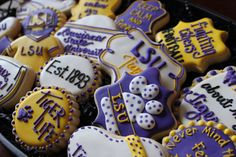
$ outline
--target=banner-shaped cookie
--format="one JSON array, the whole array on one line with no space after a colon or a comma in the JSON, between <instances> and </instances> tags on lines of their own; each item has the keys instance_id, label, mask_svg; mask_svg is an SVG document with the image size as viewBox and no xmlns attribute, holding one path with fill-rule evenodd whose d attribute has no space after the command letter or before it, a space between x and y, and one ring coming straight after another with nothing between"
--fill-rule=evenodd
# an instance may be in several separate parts
<instances>
[{"instance_id":1,"label":"banner-shaped cookie","mask_svg":"<svg viewBox=\"0 0 236 157\"><path fill-rule=\"evenodd\" d=\"M180 101L180 121L185 124L192 120L197 121L202 120L209 121L213 121L222 123L228 127L236 132L236 87L235 89L236 81L236 67L227 67L223 70L213 70L207 73L206 77L200 77L195 79L191 88L184 88L184 92Z\"/></svg>"},{"instance_id":2,"label":"banner-shaped cookie","mask_svg":"<svg viewBox=\"0 0 236 157\"><path fill-rule=\"evenodd\" d=\"M78 4L74 7L71 10L71 12L72 16L70 20L75 21L86 16L93 15L104 15L110 17L114 19L115 17L115 13L114 13L119 7L122 1L123 0L104 0L100 1L94 0L80 0Z\"/></svg>"},{"instance_id":3,"label":"banner-shaped cookie","mask_svg":"<svg viewBox=\"0 0 236 157\"><path fill-rule=\"evenodd\" d=\"M213 21L208 18L204 18L194 22L179 22L178 25L173 28L168 29L160 32L156 35L156 41L164 43L167 47L170 53L170 55L183 65L188 71L193 71L202 73L206 71L208 67L213 64L222 62L227 60L230 56L230 50L226 47L225 42L228 36L228 33L224 31L218 30L213 27Z\"/></svg>"},{"instance_id":4,"label":"banner-shaped cookie","mask_svg":"<svg viewBox=\"0 0 236 157\"><path fill-rule=\"evenodd\" d=\"M6 36L12 39L16 38L19 33L20 33L21 29L21 25L18 19L14 17L9 17L5 19L0 22L0 38L4 37L5 36Z\"/></svg>"},{"instance_id":5,"label":"banner-shaped cookie","mask_svg":"<svg viewBox=\"0 0 236 157\"><path fill-rule=\"evenodd\" d=\"M13 108L20 99L23 96L31 89L34 83L35 75L34 71L26 66L9 57L1 56L0 57L0 107L9 108Z\"/></svg>"},{"instance_id":6,"label":"banner-shaped cookie","mask_svg":"<svg viewBox=\"0 0 236 157\"><path fill-rule=\"evenodd\" d=\"M166 24L169 20L169 15L166 11L162 6L162 5L159 1L155 0L150 0L148 1L137 1L133 2L131 6L123 13L117 17L115 21L117 25L121 30L125 30L127 31L133 28L138 28L142 29L145 33L150 34L156 34L157 30L158 30Z\"/></svg>"},{"instance_id":7,"label":"banner-shaped cookie","mask_svg":"<svg viewBox=\"0 0 236 157\"><path fill-rule=\"evenodd\" d=\"M111 132L119 135L126 136L132 134L137 135L141 137L151 137L155 139L161 137L176 125L175 119L170 109L171 103L173 96L174 92L167 89L159 83L159 79L160 75L158 70L155 68L150 68L140 74L136 75L131 75L127 73L119 80L115 83L99 88L95 93L95 102L97 106L98 110L98 115L94 123L105 128L107 130Z\"/></svg>"},{"instance_id":8,"label":"banner-shaped cookie","mask_svg":"<svg viewBox=\"0 0 236 157\"><path fill-rule=\"evenodd\" d=\"M144 157L167 157L169 156L165 148L159 143L151 139L140 137L134 135L130 135L125 137L115 135L103 129L93 126L86 126L80 128L75 132L72 135L70 139L67 151L69 156L74 157L82 157L86 156L91 157ZM96 149L93 148L96 146Z\"/></svg>"},{"instance_id":9,"label":"banner-shaped cookie","mask_svg":"<svg viewBox=\"0 0 236 157\"><path fill-rule=\"evenodd\" d=\"M98 58L102 51L106 50L106 45L108 40L111 36L116 34L120 32L113 29L115 27L111 27L111 29L88 26L77 24L77 22L67 22L64 26L64 27L59 30L55 35L61 42L64 46L64 51L68 53L73 53L83 55L95 60L98 61Z\"/></svg>"},{"instance_id":10,"label":"banner-shaped cookie","mask_svg":"<svg viewBox=\"0 0 236 157\"><path fill-rule=\"evenodd\" d=\"M149 67L154 67L159 69L161 76L160 80L162 85L168 88L168 89L178 91L181 85L185 79L185 72L183 66L170 57L167 53L166 47L162 44L155 43L149 40L149 38L141 31L137 29L133 29L127 33L122 33L112 36L108 41L107 45L107 49L101 54L99 58L101 63L105 65L104 69L111 74L112 82L117 81L126 71L130 74L138 74L140 73Z\"/></svg>"}]
</instances>

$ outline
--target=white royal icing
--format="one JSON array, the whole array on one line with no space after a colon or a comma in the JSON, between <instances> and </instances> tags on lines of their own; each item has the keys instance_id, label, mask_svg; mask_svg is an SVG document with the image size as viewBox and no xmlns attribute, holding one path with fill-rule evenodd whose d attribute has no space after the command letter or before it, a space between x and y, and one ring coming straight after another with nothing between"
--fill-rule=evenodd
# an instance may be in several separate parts
<instances>
[{"instance_id":1,"label":"white royal icing","mask_svg":"<svg viewBox=\"0 0 236 157\"><path fill-rule=\"evenodd\" d=\"M161 84L171 90L179 90L181 85L185 79L185 74L183 66L176 62L171 58L169 56L166 52L166 47L163 45L157 43L151 42L145 34L141 31L137 29L132 29L128 34L124 33L116 34L110 38L107 44L107 50L102 53L99 58L101 62L104 66L103 65L104 70L110 73L112 78L112 82L117 81L126 71L130 74L138 74L140 73L149 67L155 67L159 69L161 77Z\"/></svg>"},{"instance_id":2,"label":"white royal icing","mask_svg":"<svg viewBox=\"0 0 236 157\"><path fill-rule=\"evenodd\" d=\"M108 126L107 129L108 130L111 132L115 133L119 131L117 130L119 130L116 122L114 117L114 113L113 112L110 98L106 97L104 97L101 101L101 107L103 112L105 116L106 127L107 126Z\"/></svg>"},{"instance_id":3,"label":"white royal icing","mask_svg":"<svg viewBox=\"0 0 236 157\"><path fill-rule=\"evenodd\" d=\"M75 95L79 95L83 92L87 92L86 91L93 81L95 77L95 73L93 68L93 64L91 64L90 60L86 59L85 58L73 55L61 55L63 56L56 57L49 61L44 67L40 74L39 82L41 86L55 86L63 88Z\"/></svg>"},{"instance_id":4,"label":"white royal icing","mask_svg":"<svg viewBox=\"0 0 236 157\"><path fill-rule=\"evenodd\" d=\"M8 17L6 18L2 21L0 23L0 38L4 37L2 36L7 36L13 39L16 38L20 31L21 27L21 25L17 18L13 17Z\"/></svg>"},{"instance_id":5,"label":"white royal icing","mask_svg":"<svg viewBox=\"0 0 236 157\"><path fill-rule=\"evenodd\" d=\"M158 115L162 113L164 109L164 107L160 102L155 100L151 100L149 96L148 99L147 99L143 96L147 93L144 89L151 89L151 90L154 88L149 88L154 85L155 89L159 89L158 85L152 84L148 85L147 80L144 76L137 76L130 82L129 87L131 89L131 93L125 92L121 93L124 100L125 105L130 122L137 122L137 123L141 128L146 129L152 129L156 125L154 119L152 115ZM113 133L117 133L119 129L118 128L112 107L112 104L110 98L106 97L105 97L101 99L101 105L105 118L106 129ZM159 90L154 90L152 94L156 96L151 98L153 98L157 97L159 93ZM122 108L125 106L118 106L114 109ZM149 113L142 113L144 109ZM144 99L148 100L146 104L145 105ZM138 88L142 90L137 90ZM140 95L137 94L142 94Z\"/></svg>"},{"instance_id":6,"label":"white royal icing","mask_svg":"<svg viewBox=\"0 0 236 157\"><path fill-rule=\"evenodd\" d=\"M229 78L229 82L224 82L228 72L226 67L223 72L216 71L217 73L207 79L203 77L201 83L197 82L193 87L189 88L190 93L188 94L184 93L180 103L180 119L183 124L187 124L191 120L200 121L198 120L203 120L207 121L211 120L216 121L222 123L236 132L236 98L235 83L232 86L228 83L231 81L235 82L236 75L234 74L228 77ZM230 68L236 70L235 66ZM211 71L207 74L210 75ZM208 91L205 89L208 88Z\"/></svg>"},{"instance_id":7,"label":"white royal icing","mask_svg":"<svg viewBox=\"0 0 236 157\"><path fill-rule=\"evenodd\" d=\"M91 16L86 16L74 22L76 23L76 24L89 26L94 27L104 28L107 29L116 30L117 28L115 23L113 19L107 16L103 15L89 15Z\"/></svg>"},{"instance_id":8,"label":"white royal icing","mask_svg":"<svg viewBox=\"0 0 236 157\"><path fill-rule=\"evenodd\" d=\"M29 81L27 87L24 87L25 84L22 83L25 77L26 77L26 73L28 70L28 68L22 64L12 58L3 56L0 56L0 104L2 105L6 105L6 102L12 99L13 96L17 96L15 94L19 88L23 87L24 88L30 90L31 86ZM31 79L34 79L34 75L33 74ZM31 80L32 84L34 83ZM13 106L15 105L14 103Z\"/></svg>"},{"instance_id":9,"label":"white royal icing","mask_svg":"<svg viewBox=\"0 0 236 157\"><path fill-rule=\"evenodd\" d=\"M68 150L68 156L73 157L81 156L94 157L132 157L132 153L123 137L112 134L107 131L97 127L91 126L87 126L77 130L77 131L73 133L69 141ZM167 157L166 149L160 144L157 142L151 139L140 137L141 141L142 144L148 157Z\"/></svg>"},{"instance_id":10,"label":"white royal icing","mask_svg":"<svg viewBox=\"0 0 236 157\"><path fill-rule=\"evenodd\" d=\"M105 18L107 20L101 20L103 21L106 28L101 28L97 27L97 25L93 26L89 26L87 25L91 25L91 19L90 15L89 17L81 19L75 22L67 22L55 35L61 42L64 45L65 49L64 47L65 52L72 53L76 53L84 55L92 59L98 60L98 56L99 56L101 52L105 50L108 39L113 35L119 33L113 25L108 23L114 22L109 19ZM100 27L99 23L98 24Z\"/></svg>"}]
</instances>

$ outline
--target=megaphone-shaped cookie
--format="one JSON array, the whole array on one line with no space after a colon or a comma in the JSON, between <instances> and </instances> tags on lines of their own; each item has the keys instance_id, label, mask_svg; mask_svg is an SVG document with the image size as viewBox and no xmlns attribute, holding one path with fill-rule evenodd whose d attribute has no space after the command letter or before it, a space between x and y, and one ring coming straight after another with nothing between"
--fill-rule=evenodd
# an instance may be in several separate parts
<instances>
[{"instance_id":1,"label":"megaphone-shaped cookie","mask_svg":"<svg viewBox=\"0 0 236 157\"><path fill-rule=\"evenodd\" d=\"M124 137L115 135L103 129L93 126L87 126L85 127L80 127L77 131L73 133L69 141L68 150L68 157L85 157L83 156L90 157L145 157L165 157L169 156L161 144L151 139L139 137L134 135Z\"/></svg>"}]
</instances>

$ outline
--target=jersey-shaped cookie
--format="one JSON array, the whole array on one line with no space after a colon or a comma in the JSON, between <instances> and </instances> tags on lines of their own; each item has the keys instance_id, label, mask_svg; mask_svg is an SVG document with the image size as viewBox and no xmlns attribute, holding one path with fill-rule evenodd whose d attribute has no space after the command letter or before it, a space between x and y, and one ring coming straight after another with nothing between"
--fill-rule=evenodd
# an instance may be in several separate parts
<instances>
[{"instance_id":1,"label":"jersey-shaped cookie","mask_svg":"<svg viewBox=\"0 0 236 157\"><path fill-rule=\"evenodd\" d=\"M126 71L130 74L138 74L140 73L149 67L154 67L160 70L161 76L160 80L162 85L166 87L171 90L179 91L181 85L185 79L185 71L182 65L177 62L173 59L167 54L166 47L162 44L155 43L150 40L143 32L137 29L133 29L126 33L120 33L113 36L109 39L107 45L107 49L101 53L99 57L101 64L106 65L102 67L107 71L107 72L111 74L112 82L117 81Z\"/></svg>"},{"instance_id":2,"label":"jersey-shaped cookie","mask_svg":"<svg viewBox=\"0 0 236 157\"><path fill-rule=\"evenodd\" d=\"M52 57L56 56L59 53L63 53L63 47L58 39L53 36L49 36L52 34L64 23L63 14L53 9L48 8L44 8L31 13L23 22L23 27L25 36L19 38L12 42L10 46L6 49L6 53L10 56L14 57L17 60L33 68L36 73L42 65Z\"/></svg>"},{"instance_id":3,"label":"jersey-shaped cookie","mask_svg":"<svg viewBox=\"0 0 236 157\"><path fill-rule=\"evenodd\" d=\"M156 139L161 137L176 125L175 119L170 109L171 103L173 96L174 92L167 89L161 85L159 79L160 75L158 70L155 68L149 68L142 73L137 75L131 75L127 73L119 80L111 85L105 86L98 89L95 93L95 102L97 106L98 110L98 115L94 123L105 128L107 130L111 132L119 135L126 136L132 134L137 135L141 137L147 137Z\"/></svg>"},{"instance_id":4,"label":"jersey-shaped cookie","mask_svg":"<svg viewBox=\"0 0 236 157\"><path fill-rule=\"evenodd\" d=\"M142 29L145 33L152 35L156 34L157 30L158 30L166 24L169 20L169 15L166 11L162 6L162 5L159 1L155 0L149 0L147 1L137 1L133 2L129 8L123 13L117 17L115 21L117 25L121 30L125 30L127 31L133 28L138 28Z\"/></svg>"},{"instance_id":5,"label":"jersey-shaped cookie","mask_svg":"<svg viewBox=\"0 0 236 157\"><path fill-rule=\"evenodd\" d=\"M7 108L7 109L14 108L15 105L19 102L20 98L26 94L33 86L35 77L35 73L32 69L28 67L9 57L1 56L0 57L0 107Z\"/></svg>"},{"instance_id":6,"label":"jersey-shaped cookie","mask_svg":"<svg viewBox=\"0 0 236 157\"><path fill-rule=\"evenodd\" d=\"M93 15L93 17L88 16L81 19L75 22L67 22L55 35L61 42L64 46L64 51L68 53L74 53L86 56L97 61L101 52L105 50L108 39L113 35L114 35L121 32L118 31L114 29L116 29L114 25L115 25L112 19L103 16L99 15ZM91 22L96 23L97 23L96 26L99 24L99 21L96 22L96 20L100 20L100 24L107 28L102 28L93 26L91 26ZM87 25L89 24L90 26Z\"/></svg>"},{"instance_id":7,"label":"jersey-shaped cookie","mask_svg":"<svg viewBox=\"0 0 236 157\"><path fill-rule=\"evenodd\" d=\"M185 88L181 99L180 100L180 113L179 117L181 122L185 124L192 120L197 121L202 120L209 121L213 121L222 123L228 127L236 132L236 87L235 89L236 81L236 67L227 67L223 70L213 70L207 73L207 75L203 77L199 77L194 80L192 87L188 88Z\"/></svg>"},{"instance_id":8,"label":"jersey-shaped cookie","mask_svg":"<svg viewBox=\"0 0 236 157\"><path fill-rule=\"evenodd\" d=\"M230 56L230 52L224 43L228 37L228 33L224 31L218 30L213 27L213 21L208 18L204 18L194 22L179 22L179 24L173 28L159 32L156 36L156 41L164 43L167 47L169 51L171 56L181 63L182 63L185 68L189 71L199 72L202 73L206 71L208 67L213 64L222 62L227 60Z\"/></svg>"},{"instance_id":9,"label":"jersey-shaped cookie","mask_svg":"<svg viewBox=\"0 0 236 157\"><path fill-rule=\"evenodd\" d=\"M236 137L229 128L225 127L222 123L215 123L212 121L206 122L200 121L197 123L191 122L187 125L180 125L178 129L171 131L168 137L163 138L162 144L168 151L171 157L198 157L196 156L203 157L236 157L236 150L235 146L236 142Z\"/></svg>"},{"instance_id":10,"label":"jersey-shaped cookie","mask_svg":"<svg viewBox=\"0 0 236 157\"><path fill-rule=\"evenodd\" d=\"M104 15L110 17L114 19L115 18L115 14L114 13L119 7L122 1L123 0L99 0L101 1L93 0L80 0L78 4L74 7L71 10L71 12L72 16L70 20L75 21L86 16L93 15Z\"/></svg>"},{"instance_id":11,"label":"jersey-shaped cookie","mask_svg":"<svg viewBox=\"0 0 236 157\"><path fill-rule=\"evenodd\" d=\"M72 135L69 141L68 150L68 156L75 157L82 157L86 156L91 157L128 157L167 157L169 156L165 148L159 143L151 139L140 137L134 135L130 135L125 137L115 135L103 129L93 126L86 126L80 128L75 132ZM96 146L96 149L93 148Z\"/></svg>"}]
</instances>

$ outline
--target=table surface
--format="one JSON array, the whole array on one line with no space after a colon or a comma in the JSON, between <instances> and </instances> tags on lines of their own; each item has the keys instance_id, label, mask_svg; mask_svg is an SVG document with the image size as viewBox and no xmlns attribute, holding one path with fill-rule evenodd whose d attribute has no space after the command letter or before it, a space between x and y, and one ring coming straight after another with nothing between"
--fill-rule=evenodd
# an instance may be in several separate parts
<instances>
[{"instance_id":1,"label":"table surface","mask_svg":"<svg viewBox=\"0 0 236 157\"><path fill-rule=\"evenodd\" d=\"M236 1L234 0L202 0L191 0L196 4L200 4L198 5L203 6L220 13L221 14L229 17L236 21L236 9L235 11L236 5ZM12 156L0 143L0 153L2 157L12 157Z\"/></svg>"}]
</instances>

